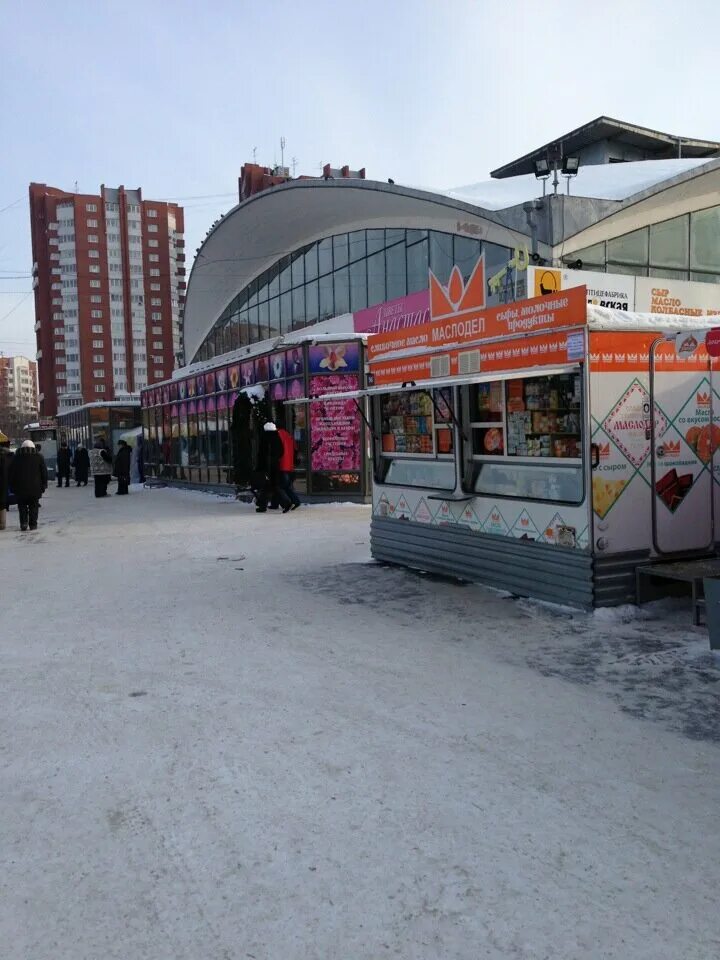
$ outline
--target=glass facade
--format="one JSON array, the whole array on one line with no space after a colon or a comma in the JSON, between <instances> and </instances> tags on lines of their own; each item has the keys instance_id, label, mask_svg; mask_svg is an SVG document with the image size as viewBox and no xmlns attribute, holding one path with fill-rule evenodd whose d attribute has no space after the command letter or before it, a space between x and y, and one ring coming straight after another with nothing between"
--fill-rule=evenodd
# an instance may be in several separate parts
<instances>
[{"instance_id":1,"label":"glass facade","mask_svg":"<svg viewBox=\"0 0 720 960\"><path fill-rule=\"evenodd\" d=\"M325 238L283 257L232 299L197 352L194 361L205 361L261 340L278 336L348 312L353 312L428 288L428 268L445 284L455 262L467 279L484 249L489 265L505 265L513 254L508 248L461 236L434 231L391 228L357 231Z\"/></svg>"},{"instance_id":2,"label":"glass facade","mask_svg":"<svg viewBox=\"0 0 720 960\"><path fill-rule=\"evenodd\" d=\"M567 260L582 260L583 269L630 275L720 283L720 205L660 222L613 239L579 250L568 256Z\"/></svg>"}]
</instances>

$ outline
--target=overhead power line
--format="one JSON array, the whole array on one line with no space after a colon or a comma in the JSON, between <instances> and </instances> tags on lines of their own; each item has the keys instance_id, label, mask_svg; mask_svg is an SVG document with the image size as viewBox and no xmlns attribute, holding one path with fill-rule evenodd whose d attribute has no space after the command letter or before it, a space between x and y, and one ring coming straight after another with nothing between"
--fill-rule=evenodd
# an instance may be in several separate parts
<instances>
[{"instance_id":1,"label":"overhead power line","mask_svg":"<svg viewBox=\"0 0 720 960\"><path fill-rule=\"evenodd\" d=\"M5 314L0 318L0 322L2 322L10 317L32 294L34 292L31 290L20 300Z\"/></svg>"}]
</instances>

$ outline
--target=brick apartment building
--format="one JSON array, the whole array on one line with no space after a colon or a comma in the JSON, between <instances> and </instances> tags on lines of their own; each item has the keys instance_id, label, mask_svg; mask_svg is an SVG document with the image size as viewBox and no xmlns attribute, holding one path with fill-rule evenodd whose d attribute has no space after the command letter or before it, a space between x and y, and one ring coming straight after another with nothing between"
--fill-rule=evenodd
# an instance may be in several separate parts
<instances>
[{"instance_id":1,"label":"brick apartment building","mask_svg":"<svg viewBox=\"0 0 720 960\"><path fill-rule=\"evenodd\" d=\"M142 387L169 377L182 352L182 316L185 293L184 210L176 204L142 199L141 190L101 187L99 195L71 193L33 182L29 187L33 262L40 414L47 416L90 402L133 399Z\"/></svg>"},{"instance_id":2,"label":"brick apartment building","mask_svg":"<svg viewBox=\"0 0 720 960\"><path fill-rule=\"evenodd\" d=\"M22 356L8 357L0 356L0 430L12 437L18 437L24 425L35 420L38 413L37 363Z\"/></svg>"}]
</instances>

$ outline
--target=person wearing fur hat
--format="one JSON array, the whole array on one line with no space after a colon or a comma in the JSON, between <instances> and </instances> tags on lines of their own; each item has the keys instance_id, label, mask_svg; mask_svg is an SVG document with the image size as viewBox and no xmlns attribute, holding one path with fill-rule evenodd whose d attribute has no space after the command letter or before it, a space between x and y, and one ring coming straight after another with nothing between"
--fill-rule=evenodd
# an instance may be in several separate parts
<instances>
[{"instance_id":1,"label":"person wearing fur hat","mask_svg":"<svg viewBox=\"0 0 720 960\"><path fill-rule=\"evenodd\" d=\"M269 499L277 500L284 513L288 512L292 505L290 498L280 484L280 464L283 454L283 444L274 422L269 421L264 424L259 459L260 472L264 473L264 484L258 484L256 491L256 512L266 512Z\"/></svg>"},{"instance_id":2,"label":"person wearing fur hat","mask_svg":"<svg viewBox=\"0 0 720 960\"><path fill-rule=\"evenodd\" d=\"M35 444L30 440L25 440L10 463L9 483L17 499L21 531L37 529L40 500L48 485L48 474L44 458L36 451Z\"/></svg>"},{"instance_id":3,"label":"person wearing fur hat","mask_svg":"<svg viewBox=\"0 0 720 960\"><path fill-rule=\"evenodd\" d=\"M6 521L7 511L9 504L9 471L13 455L9 448L10 444L9 438L0 430L0 530L4 530L6 526Z\"/></svg>"}]
</instances>

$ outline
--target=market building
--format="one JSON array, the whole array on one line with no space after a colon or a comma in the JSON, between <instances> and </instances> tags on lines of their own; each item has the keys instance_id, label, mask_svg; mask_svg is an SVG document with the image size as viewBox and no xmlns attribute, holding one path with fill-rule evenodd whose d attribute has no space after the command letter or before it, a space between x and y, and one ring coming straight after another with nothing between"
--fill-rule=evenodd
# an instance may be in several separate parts
<instances>
[{"instance_id":1,"label":"market building","mask_svg":"<svg viewBox=\"0 0 720 960\"><path fill-rule=\"evenodd\" d=\"M231 404L233 370L254 357L286 354L297 337L302 341L305 392L311 389L309 352L315 334L351 345L358 337L424 323L430 317L429 274L447 288L454 266L466 284L482 256L486 308L585 284L591 302L627 310L704 315L720 309L720 143L662 133L602 117L496 170L488 181L440 193L348 175L301 179L243 176L244 198L212 227L197 254L190 276L183 322L185 366L160 385L143 393L145 426L153 470L175 481L209 484L231 483L229 444L224 441L226 411ZM276 413L295 434L301 464L312 460L312 429L297 408L278 399ZM319 458L314 489L342 492L341 470L331 469L334 479L323 485ZM350 486L356 495L369 496L369 473L361 468ZM188 392L201 375L205 391L201 404ZM342 436L355 436L364 452L364 442L354 423ZM262 367L251 376L271 390ZM167 442L186 431L188 444ZM190 444L193 428L204 443ZM362 362L358 374L362 386L365 370Z\"/></svg>"}]
</instances>

